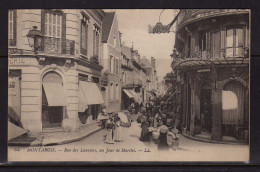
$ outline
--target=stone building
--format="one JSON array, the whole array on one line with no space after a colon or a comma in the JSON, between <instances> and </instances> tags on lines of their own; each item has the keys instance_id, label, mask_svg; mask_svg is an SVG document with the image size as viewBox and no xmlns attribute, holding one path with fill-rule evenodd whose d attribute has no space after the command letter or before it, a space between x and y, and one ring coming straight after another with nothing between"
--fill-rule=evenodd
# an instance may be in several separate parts
<instances>
[{"instance_id":1,"label":"stone building","mask_svg":"<svg viewBox=\"0 0 260 172\"><path fill-rule=\"evenodd\" d=\"M58 131L59 130L78 131L82 126L95 120L100 109L100 105L104 103L100 89L100 82L102 66L100 64L100 48L102 29L102 20L105 14L102 10L85 10L81 9L71 10L54 9L42 10L39 9L35 10L9 10L9 39L8 43L9 75L8 109L10 120L15 120L22 123L22 127L32 132ZM35 54L29 44L27 38L28 31L37 25L37 29L44 35L37 53Z\"/></svg>"},{"instance_id":2,"label":"stone building","mask_svg":"<svg viewBox=\"0 0 260 172\"><path fill-rule=\"evenodd\" d=\"M179 83L180 97L178 101L181 107L182 121L184 129L184 134L194 137L211 140L227 142L231 141L236 142L248 142L249 118L249 49L250 45L249 38L249 10L229 9L206 9L182 9L177 16L176 27L175 50L171 56L173 57L172 68L177 75L177 80Z\"/></svg>"},{"instance_id":3,"label":"stone building","mask_svg":"<svg viewBox=\"0 0 260 172\"><path fill-rule=\"evenodd\" d=\"M116 112L120 111L121 107L121 72L121 52L120 33L119 31L117 17L115 12L106 12L105 15L103 22L102 29L102 59L101 61L104 67L103 71L103 75L104 81L106 80L109 82L103 82L102 88L103 96L105 101L105 105L106 105L109 112Z\"/></svg>"}]
</instances>

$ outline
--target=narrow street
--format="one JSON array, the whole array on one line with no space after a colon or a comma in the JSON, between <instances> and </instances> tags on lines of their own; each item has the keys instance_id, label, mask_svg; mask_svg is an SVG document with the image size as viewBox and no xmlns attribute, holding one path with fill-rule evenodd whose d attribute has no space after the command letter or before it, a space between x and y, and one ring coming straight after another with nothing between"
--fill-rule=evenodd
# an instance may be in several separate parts
<instances>
[{"instance_id":1,"label":"narrow street","mask_svg":"<svg viewBox=\"0 0 260 172\"><path fill-rule=\"evenodd\" d=\"M54 160L58 157L62 161L70 160L89 161L111 161L112 159L118 161L154 161L161 157L165 161L207 161L208 156L210 160L219 161L230 161L234 160L243 161L250 155L247 154L249 147L248 145L240 145L218 144L201 142L192 140L180 135L180 144L178 150L169 149L169 151L157 151L157 144L150 142L143 142L139 140L141 130L140 125L134 120L131 127L124 129L124 142L116 142L113 144L107 144L103 141L106 130L104 129L86 138L79 141L61 145L42 147L45 148L51 148L57 152L51 154L44 152L41 153L43 160ZM39 159L39 152L28 152L28 148L19 148L24 150L16 154L17 158L21 156L22 159L35 160ZM9 146L9 153L13 152L16 147ZM68 156L59 156L59 153L69 152ZM28 154L28 156L24 156L24 152ZM100 152L104 154L104 156L100 156ZM138 115L134 115L135 120ZM72 151L77 148L76 152Z\"/></svg>"}]
</instances>

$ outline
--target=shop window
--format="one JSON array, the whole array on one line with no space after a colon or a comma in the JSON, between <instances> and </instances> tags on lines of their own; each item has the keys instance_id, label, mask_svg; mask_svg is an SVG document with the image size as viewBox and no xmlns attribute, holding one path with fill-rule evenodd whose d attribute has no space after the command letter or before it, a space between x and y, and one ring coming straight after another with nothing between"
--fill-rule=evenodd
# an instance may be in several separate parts
<instances>
[{"instance_id":1,"label":"shop window","mask_svg":"<svg viewBox=\"0 0 260 172\"><path fill-rule=\"evenodd\" d=\"M227 27L226 32L226 57L242 57L243 53L243 49L245 44L244 37L244 32L245 34L244 28L243 26L239 26L237 27Z\"/></svg>"},{"instance_id":2,"label":"shop window","mask_svg":"<svg viewBox=\"0 0 260 172\"><path fill-rule=\"evenodd\" d=\"M9 10L8 15L9 13L8 28L9 28L8 33L8 45L11 46L16 46L16 21L17 11L15 10Z\"/></svg>"}]
</instances>

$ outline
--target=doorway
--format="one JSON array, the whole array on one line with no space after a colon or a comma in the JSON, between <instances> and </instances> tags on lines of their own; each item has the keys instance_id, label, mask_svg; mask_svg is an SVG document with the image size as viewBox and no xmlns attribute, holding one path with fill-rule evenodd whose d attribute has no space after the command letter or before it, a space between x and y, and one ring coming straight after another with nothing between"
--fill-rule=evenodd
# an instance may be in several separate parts
<instances>
[{"instance_id":1,"label":"doorway","mask_svg":"<svg viewBox=\"0 0 260 172\"><path fill-rule=\"evenodd\" d=\"M200 115L201 131L204 132L211 132L212 126L212 113L211 96L212 92L211 87L209 83L205 83L207 84L203 84L201 90L200 110Z\"/></svg>"},{"instance_id":2,"label":"doorway","mask_svg":"<svg viewBox=\"0 0 260 172\"><path fill-rule=\"evenodd\" d=\"M49 72L43 76L42 84L42 123L43 129L50 128L60 128L62 125L62 120L63 120L65 116L65 112L66 98L64 92L62 79L60 75L58 73L54 72Z\"/></svg>"}]
</instances>

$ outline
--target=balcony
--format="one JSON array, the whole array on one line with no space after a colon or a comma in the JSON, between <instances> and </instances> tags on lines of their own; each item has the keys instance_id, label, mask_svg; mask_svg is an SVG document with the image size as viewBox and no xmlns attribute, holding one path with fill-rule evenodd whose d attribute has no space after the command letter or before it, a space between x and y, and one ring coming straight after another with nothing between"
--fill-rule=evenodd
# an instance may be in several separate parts
<instances>
[{"instance_id":1,"label":"balcony","mask_svg":"<svg viewBox=\"0 0 260 172\"><path fill-rule=\"evenodd\" d=\"M235 48L231 48L221 49L221 50L220 56L214 57L214 53L211 51L196 52L194 56L187 57L184 55L174 58L171 64L172 69L187 68L185 69L191 68L210 67L213 65L235 64L248 64L249 62L249 49L246 47L233 47Z\"/></svg>"},{"instance_id":2,"label":"balcony","mask_svg":"<svg viewBox=\"0 0 260 172\"><path fill-rule=\"evenodd\" d=\"M9 39L8 42L8 46L16 46L16 40L14 39Z\"/></svg>"},{"instance_id":3,"label":"balcony","mask_svg":"<svg viewBox=\"0 0 260 172\"><path fill-rule=\"evenodd\" d=\"M184 9L186 10L181 10L177 20L177 26L178 30L187 23L189 23L196 20L200 19L213 17L225 15L241 14L245 13L249 13L249 10L245 9Z\"/></svg>"},{"instance_id":4,"label":"balcony","mask_svg":"<svg viewBox=\"0 0 260 172\"><path fill-rule=\"evenodd\" d=\"M65 45L63 45L62 40L61 38L44 37L43 40L42 44L43 46L43 51L44 53L53 54L59 54L74 55L75 51L75 41L70 40L66 40Z\"/></svg>"}]
</instances>

